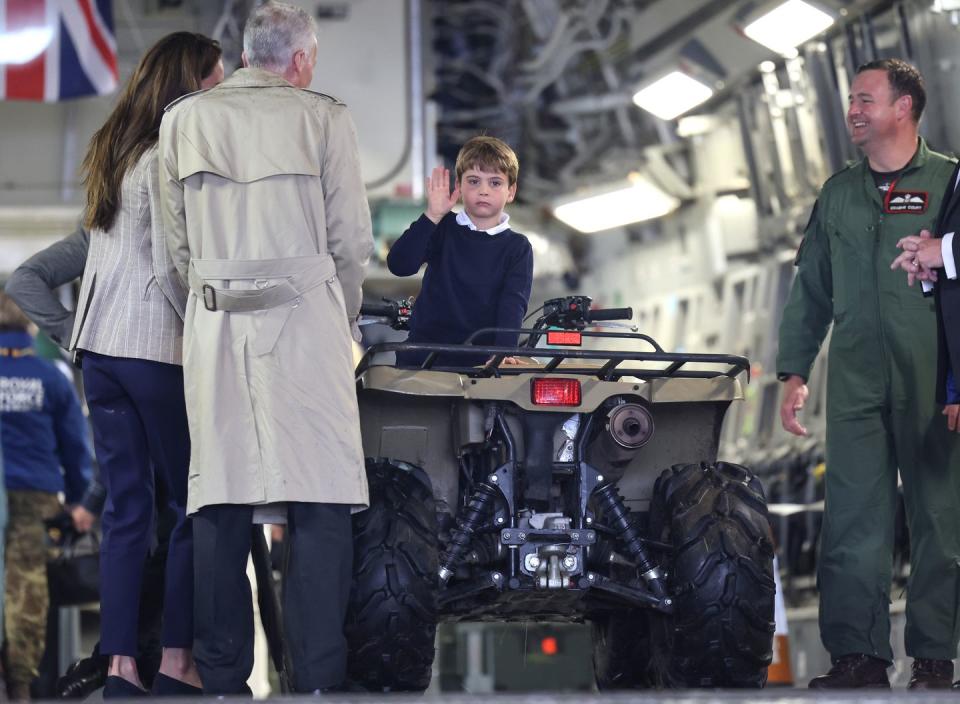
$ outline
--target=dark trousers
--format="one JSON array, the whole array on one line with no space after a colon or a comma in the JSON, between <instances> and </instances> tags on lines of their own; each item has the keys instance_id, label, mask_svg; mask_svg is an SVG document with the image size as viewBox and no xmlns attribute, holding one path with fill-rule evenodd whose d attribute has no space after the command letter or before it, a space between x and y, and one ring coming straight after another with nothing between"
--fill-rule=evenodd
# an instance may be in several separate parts
<instances>
[{"instance_id":1,"label":"dark trousers","mask_svg":"<svg viewBox=\"0 0 960 704\"><path fill-rule=\"evenodd\" d=\"M293 672L293 690L304 693L340 685L346 676L346 642L343 631L351 580L353 552L350 507L336 504L287 502L288 563L283 582L283 609L285 637ZM224 695L244 693L252 669L254 629L252 595L245 568L251 547L252 506L220 504L203 507L193 518L195 546L195 631L194 656L206 694Z\"/></svg>"},{"instance_id":2,"label":"dark trousers","mask_svg":"<svg viewBox=\"0 0 960 704\"><path fill-rule=\"evenodd\" d=\"M183 374L180 366L143 360L111 357L83 352L83 373L85 393L93 425L95 448L107 496L102 519L103 538L101 545L101 649L102 654L137 656L139 604L146 557L154 535L155 507L155 484L163 484L177 519L169 539L164 585L164 609L161 643L164 647L190 648L193 640L193 552L191 525L185 515L190 447L183 391Z\"/></svg>"}]
</instances>

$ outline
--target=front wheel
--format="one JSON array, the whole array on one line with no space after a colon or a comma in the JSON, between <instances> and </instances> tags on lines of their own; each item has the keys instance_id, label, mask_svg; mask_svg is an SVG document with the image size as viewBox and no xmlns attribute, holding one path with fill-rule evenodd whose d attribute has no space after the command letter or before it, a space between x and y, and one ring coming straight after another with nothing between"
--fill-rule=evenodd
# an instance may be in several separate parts
<instances>
[{"instance_id":1,"label":"front wheel","mask_svg":"<svg viewBox=\"0 0 960 704\"><path fill-rule=\"evenodd\" d=\"M760 481L746 468L731 463L679 465L663 472L655 484L651 510L651 532L653 537L673 546L673 556L665 562L668 588L673 596L674 610L671 616L653 614L654 670L662 685L673 687L764 687L771 658L775 626L774 615L773 543L765 497Z\"/></svg>"}]
</instances>

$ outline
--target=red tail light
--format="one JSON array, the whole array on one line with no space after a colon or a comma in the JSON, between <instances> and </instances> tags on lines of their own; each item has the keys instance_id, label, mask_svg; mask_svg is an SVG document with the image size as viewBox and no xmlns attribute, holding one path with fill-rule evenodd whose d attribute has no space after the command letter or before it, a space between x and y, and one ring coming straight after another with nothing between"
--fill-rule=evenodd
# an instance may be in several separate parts
<instances>
[{"instance_id":1,"label":"red tail light","mask_svg":"<svg viewBox=\"0 0 960 704\"><path fill-rule=\"evenodd\" d=\"M534 404L541 405L564 406L579 406L581 402L581 389L580 382L576 379L550 378L536 378L531 381L531 399Z\"/></svg>"},{"instance_id":2,"label":"red tail light","mask_svg":"<svg viewBox=\"0 0 960 704\"><path fill-rule=\"evenodd\" d=\"M556 655L559 651L557 638L552 636L546 636L541 641L541 651L544 655L551 656Z\"/></svg>"},{"instance_id":3,"label":"red tail light","mask_svg":"<svg viewBox=\"0 0 960 704\"><path fill-rule=\"evenodd\" d=\"M577 331L547 331L547 343L551 345L564 346L581 346L582 342L582 334Z\"/></svg>"}]
</instances>

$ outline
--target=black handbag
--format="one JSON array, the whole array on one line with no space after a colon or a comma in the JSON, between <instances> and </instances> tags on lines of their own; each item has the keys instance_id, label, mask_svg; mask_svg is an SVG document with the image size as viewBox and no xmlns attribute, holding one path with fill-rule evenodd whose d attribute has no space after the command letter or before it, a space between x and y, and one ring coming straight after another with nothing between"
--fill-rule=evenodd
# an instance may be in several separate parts
<instances>
[{"instance_id":1,"label":"black handbag","mask_svg":"<svg viewBox=\"0 0 960 704\"><path fill-rule=\"evenodd\" d=\"M79 533L74 529L69 514L63 514L45 521L47 531L48 543L47 578L50 607L72 606L99 601L100 576L99 571L99 538L95 532Z\"/></svg>"}]
</instances>

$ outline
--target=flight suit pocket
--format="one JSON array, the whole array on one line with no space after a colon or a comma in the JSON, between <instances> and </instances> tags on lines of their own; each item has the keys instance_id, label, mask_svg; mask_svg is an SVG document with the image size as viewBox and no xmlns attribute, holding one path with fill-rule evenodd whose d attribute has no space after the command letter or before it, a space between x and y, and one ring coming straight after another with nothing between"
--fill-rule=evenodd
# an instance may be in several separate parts
<instances>
[{"instance_id":1,"label":"flight suit pocket","mask_svg":"<svg viewBox=\"0 0 960 704\"><path fill-rule=\"evenodd\" d=\"M859 308L862 268L861 253L855 244L841 234L837 233L831 239L831 263L833 290L833 312L835 322L839 323L849 316L856 314Z\"/></svg>"}]
</instances>

